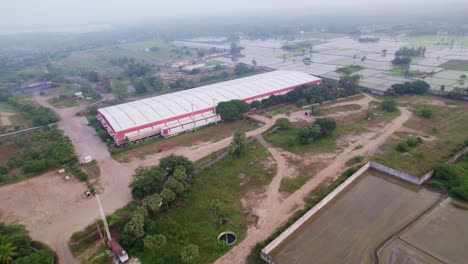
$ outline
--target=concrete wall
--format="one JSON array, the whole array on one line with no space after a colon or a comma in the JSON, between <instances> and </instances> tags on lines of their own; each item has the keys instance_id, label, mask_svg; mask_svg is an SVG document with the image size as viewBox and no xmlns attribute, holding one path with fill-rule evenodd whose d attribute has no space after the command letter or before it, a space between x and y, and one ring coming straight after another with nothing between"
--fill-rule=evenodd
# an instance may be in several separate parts
<instances>
[{"instance_id":1,"label":"concrete wall","mask_svg":"<svg viewBox=\"0 0 468 264\"><path fill-rule=\"evenodd\" d=\"M371 163L367 163L351 176L347 179L334 190L312 208L307 212L292 225L288 228L279 236L275 239L269 244L261 251L261 258L267 262L271 264L275 263L273 259L269 255L272 251L274 249L279 246L282 242L299 228L309 219L338 195L342 191L369 169Z\"/></svg>"},{"instance_id":2,"label":"concrete wall","mask_svg":"<svg viewBox=\"0 0 468 264\"><path fill-rule=\"evenodd\" d=\"M419 185L423 183L422 178L414 176L404 172L394 169L391 168L381 164L373 162L369 162L371 168L397 178L411 183Z\"/></svg>"},{"instance_id":3,"label":"concrete wall","mask_svg":"<svg viewBox=\"0 0 468 264\"><path fill-rule=\"evenodd\" d=\"M44 127L45 126L37 126L39 127L35 127L22 130L9 133L0 135L0 139L4 139L20 135L32 133L38 131L42 131Z\"/></svg>"}]
</instances>

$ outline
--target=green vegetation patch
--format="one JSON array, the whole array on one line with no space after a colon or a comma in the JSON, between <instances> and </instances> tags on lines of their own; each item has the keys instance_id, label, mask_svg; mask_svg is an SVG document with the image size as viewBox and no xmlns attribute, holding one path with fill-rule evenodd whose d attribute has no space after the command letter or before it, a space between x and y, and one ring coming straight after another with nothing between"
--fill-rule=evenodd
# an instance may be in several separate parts
<instances>
[{"instance_id":1,"label":"green vegetation patch","mask_svg":"<svg viewBox=\"0 0 468 264\"><path fill-rule=\"evenodd\" d=\"M329 135L325 137L313 141L308 144L300 144L298 136L298 132L305 123L301 123L293 122L288 130L280 130L272 131L270 130L264 133L265 140L274 146L299 155L306 153L328 153L336 151L337 146L336 141L337 138L345 134L354 132L359 130L358 126L354 124L339 126Z\"/></svg>"},{"instance_id":2,"label":"green vegetation patch","mask_svg":"<svg viewBox=\"0 0 468 264\"><path fill-rule=\"evenodd\" d=\"M166 236L167 242L163 252L155 253L148 251L134 252L143 263L180 263L180 251L191 242L199 247L200 255L197 263L211 263L230 248L220 248L217 242L218 233L228 230L236 233L240 242L245 236L248 220L243 211L243 207L240 201L248 191L268 184L275 174L274 170L270 171L266 170L264 163L269 156L269 152L256 141L248 145L248 149L244 156L237 158L230 156L211 167L205 169L195 176L188 195L182 202L168 212L162 214L156 218L154 224L151 228L153 234L162 234ZM225 225L218 225L216 218L210 215L210 203L216 198L222 203L224 216L227 221Z\"/></svg>"},{"instance_id":3,"label":"green vegetation patch","mask_svg":"<svg viewBox=\"0 0 468 264\"><path fill-rule=\"evenodd\" d=\"M438 66L448 70L467 71L468 71L468 60L450 60L446 62Z\"/></svg>"},{"instance_id":4,"label":"green vegetation patch","mask_svg":"<svg viewBox=\"0 0 468 264\"><path fill-rule=\"evenodd\" d=\"M149 40L151 41L144 41L127 43L119 45L119 47L126 49L135 50L142 50L149 49L153 47L163 48L169 46L165 42L153 40Z\"/></svg>"},{"instance_id":5,"label":"green vegetation patch","mask_svg":"<svg viewBox=\"0 0 468 264\"><path fill-rule=\"evenodd\" d=\"M43 131L35 132L18 136L13 139L14 146L18 151L18 153L10 157L5 163L0 165L0 173L1 179L0 184L16 182L28 177L31 177L47 171L48 170L58 168L63 165L76 162L77 158L75 154L74 148L70 140L64 136L62 131L55 127L53 128L45 127Z\"/></svg>"},{"instance_id":6,"label":"green vegetation patch","mask_svg":"<svg viewBox=\"0 0 468 264\"><path fill-rule=\"evenodd\" d=\"M220 65L224 64L224 62L216 60L211 60L213 61L207 61L205 64L205 66L210 67L208 66L213 66Z\"/></svg>"},{"instance_id":7,"label":"green vegetation patch","mask_svg":"<svg viewBox=\"0 0 468 264\"><path fill-rule=\"evenodd\" d=\"M427 182L431 186L440 189L444 191L448 191L452 195L465 201L468 201L468 155L465 155L458 163L452 164L436 165L434 169L434 173L432 178ZM468 146L468 140L464 145Z\"/></svg>"},{"instance_id":8,"label":"green vegetation patch","mask_svg":"<svg viewBox=\"0 0 468 264\"><path fill-rule=\"evenodd\" d=\"M336 72L348 75L355 73L364 69L362 66L358 65L349 65L351 66L342 67L336 70Z\"/></svg>"},{"instance_id":9,"label":"green vegetation patch","mask_svg":"<svg viewBox=\"0 0 468 264\"><path fill-rule=\"evenodd\" d=\"M408 152L400 152L396 149L398 144L402 141L415 136L410 133L398 133L399 138L393 138L388 140L384 145L380 147L381 153L373 157L372 160L393 168L404 171L417 176L422 175L431 169L434 164L441 163L445 161L459 149L467 139L468 123L468 106L446 107L433 105L411 104L417 112L423 109L430 109L434 115L430 119L414 115L406 122L405 126L415 130L423 138L424 143L408 149Z\"/></svg>"}]
</instances>

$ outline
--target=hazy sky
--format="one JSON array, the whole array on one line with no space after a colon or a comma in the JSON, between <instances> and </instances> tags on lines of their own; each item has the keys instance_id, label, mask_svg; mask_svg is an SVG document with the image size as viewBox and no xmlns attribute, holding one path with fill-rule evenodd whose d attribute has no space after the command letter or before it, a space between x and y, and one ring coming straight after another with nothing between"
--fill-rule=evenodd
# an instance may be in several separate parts
<instances>
[{"instance_id":1,"label":"hazy sky","mask_svg":"<svg viewBox=\"0 0 468 264\"><path fill-rule=\"evenodd\" d=\"M318 10L332 11L336 8L351 10L360 10L367 9L378 10L385 16L384 9L394 9L423 8L434 12L459 5L467 5L468 0L339 0L216 0L0 0L0 30L7 30L31 28L37 28L45 26L60 26L73 24L122 22L169 17L196 16L211 14L228 14L244 12L263 12L284 9L295 9L314 12Z\"/></svg>"}]
</instances>

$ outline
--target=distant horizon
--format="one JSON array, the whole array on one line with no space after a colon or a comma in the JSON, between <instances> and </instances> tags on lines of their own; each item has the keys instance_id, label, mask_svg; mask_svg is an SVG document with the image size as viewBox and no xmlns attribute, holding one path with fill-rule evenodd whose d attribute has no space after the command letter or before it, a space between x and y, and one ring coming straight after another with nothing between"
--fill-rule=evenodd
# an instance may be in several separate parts
<instances>
[{"instance_id":1,"label":"distant horizon","mask_svg":"<svg viewBox=\"0 0 468 264\"><path fill-rule=\"evenodd\" d=\"M336 4L338 0L330 0L332 4L323 4L313 7L305 3L303 8L297 6L279 7L275 6L249 9L245 10L241 8L229 12L228 7L219 11L219 7L205 10L196 9L191 12L181 11L175 13L157 14L159 13L150 14L144 11L126 16L108 15L95 15L91 12L84 17L75 15L68 17L61 17L46 19L41 16L33 21L20 19L27 14L20 14L13 17L9 14L0 18L0 35L5 35L31 33L81 33L111 29L118 25L135 25L148 23L189 21L190 20L209 21L213 19L213 23L218 23L220 18L229 21L240 23L242 19L236 22L236 18L265 18L271 16L276 18L291 19L308 17L312 20L316 18L322 18L330 23L336 18L349 20L350 23L358 23L364 20L370 20L367 22L379 24L386 20L397 22L399 17L403 20L419 19L434 20L452 20L457 19L462 22L468 11L468 2L452 0L453 4L446 3L418 4L413 2L408 4L405 8L385 5L374 5L360 6L355 10L347 8L348 4ZM112 10L107 10L102 14L112 12ZM384 11L385 16L381 16Z\"/></svg>"}]
</instances>

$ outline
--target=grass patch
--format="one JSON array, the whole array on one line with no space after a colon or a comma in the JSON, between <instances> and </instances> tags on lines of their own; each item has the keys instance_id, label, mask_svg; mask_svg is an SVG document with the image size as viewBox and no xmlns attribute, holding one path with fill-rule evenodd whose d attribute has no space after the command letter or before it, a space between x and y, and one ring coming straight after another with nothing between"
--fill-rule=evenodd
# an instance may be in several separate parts
<instances>
[{"instance_id":1,"label":"grass patch","mask_svg":"<svg viewBox=\"0 0 468 264\"><path fill-rule=\"evenodd\" d=\"M189 132L167 139L158 137L153 139L143 141L139 143L132 143L126 147L116 147L111 149L111 153L114 159L120 162L127 162L134 158L142 158L148 155L154 154L161 150L167 150L176 147L191 146L203 142L215 142L233 135L235 131L249 131L258 128L258 123L250 122L243 120L237 120L239 121L227 122L221 122L216 125L201 128L196 131Z\"/></svg>"},{"instance_id":2,"label":"grass patch","mask_svg":"<svg viewBox=\"0 0 468 264\"><path fill-rule=\"evenodd\" d=\"M297 123L291 123L290 129L286 130L279 130L273 131L269 130L263 134L264 139L275 147L278 147L287 151L300 155L306 153L328 153L336 151L337 146L336 143L336 139L341 136L345 134L355 132L359 130L358 126L354 124L340 125L333 131L331 135L309 143L305 145L299 143L297 134L299 129L303 124L295 122Z\"/></svg>"},{"instance_id":3,"label":"grass patch","mask_svg":"<svg viewBox=\"0 0 468 264\"><path fill-rule=\"evenodd\" d=\"M210 67L208 66L213 66L220 65L224 64L224 62L216 60L211 60L213 61L207 61L205 64L205 66Z\"/></svg>"},{"instance_id":4,"label":"grass patch","mask_svg":"<svg viewBox=\"0 0 468 264\"><path fill-rule=\"evenodd\" d=\"M372 159L387 166L415 175L422 175L431 169L434 164L443 162L456 152L468 137L466 131L468 131L468 106L447 107L441 106L416 104L409 102L417 111L421 108L431 109L433 113L433 117L429 119L414 115L407 122L405 126L417 131L420 135L411 135L411 133L398 133L399 138L393 138L387 141L380 149L382 153L375 156ZM424 142L408 150L408 152L402 153L396 150L397 145L402 141L415 136L421 136ZM418 97L409 97L413 99Z\"/></svg>"},{"instance_id":5,"label":"grass patch","mask_svg":"<svg viewBox=\"0 0 468 264\"><path fill-rule=\"evenodd\" d=\"M362 162L365 159L361 156L355 156L353 157L346 162L347 167L348 166L351 166Z\"/></svg>"},{"instance_id":6,"label":"grass patch","mask_svg":"<svg viewBox=\"0 0 468 264\"><path fill-rule=\"evenodd\" d=\"M363 70L364 68L362 66L358 65L349 65L351 66L342 67L337 69L336 72L338 73L347 74L345 75L350 75L359 71Z\"/></svg>"},{"instance_id":7,"label":"grass patch","mask_svg":"<svg viewBox=\"0 0 468 264\"><path fill-rule=\"evenodd\" d=\"M356 104L351 104L349 105L345 105L333 107L328 108L320 109L320 115L326 115L335 114L339 112L356 111L361 109L361 106Z\"/></svg>"},{"instance_id":8,"label":"grass patch","mask_svg":"<svg viewBox=\"0 0 468 264\"><path fill-rule=\"evenodd\" d=\"M438 66L444 68L448 70L467 71L468 71L468 60L450 60Z\"/></svg>"},{"instance_id":9,"label":"grass patch","mask_svg":"<svg viewBox=\"0 0 468 264\"><path fill-rule=\"evenodd\" d=\"M79 105L77 101L73 99L69 98L60 99L59 97L54 97L47 100L51 105L57 108L65 108L77 106Z\"/></svg>"},{"instance_id":10,"label":"grass patch","mask_svg":"<svg viewBox=\"0 0 468 264\"><path fill-rule=\"evenodd\" d=\"M66 172L71 174L77 179L82 182L86 182L88 179L90 177L77 166L75 165L73 165L66 168Z\"/></svg>"},{"instance_id":11,"label":"grass patch","mask_svg":"<svg viewBox=\"0 0 468 264\"><path fill-rule=\"evenodd\" d=\"M186 198L176 207L161 215L157 218L149 233L161 233L167 237L167 243L164 251L157 254L147 251L135 252L138 258L144 263L180 263L180 250L189 243L197 244L201 253L197 263L211 263L229 249L216 250L217 235L221 232L227 230L235 232L240 242L245 236L248 221L240 201L250 190L264 186L270 182L275 172L269 173L264 164L270 154L259 142L253 141L248 147L247 153L240 158L228 157L211 167L205 169L195 176L190 192ZM218 226L215 219L209 214L210 202L215 199L219 199L223 205L223 213L228 222L223 226Z\"/></svg>"},{"instance_id":12,"label":"grass patch","mask_svg":"<svg viewBox=\"0 0 468 264\"><path fill-rule=\"evenodd\" d=\"M273 116L281 114L291 113L300 109L300 108L297 107L293 105L285 105L271 110L264 113L263 115L266 116Z\"/></svg>"}]
</instances>

